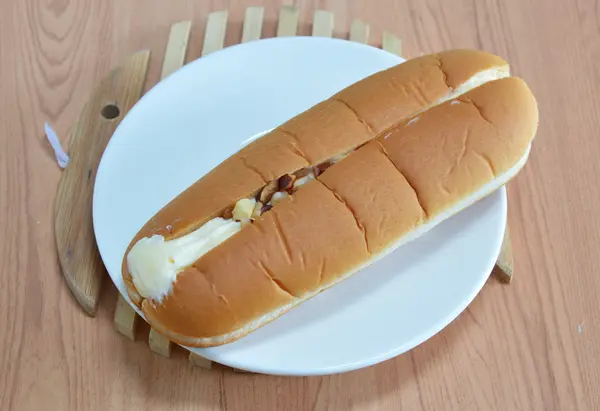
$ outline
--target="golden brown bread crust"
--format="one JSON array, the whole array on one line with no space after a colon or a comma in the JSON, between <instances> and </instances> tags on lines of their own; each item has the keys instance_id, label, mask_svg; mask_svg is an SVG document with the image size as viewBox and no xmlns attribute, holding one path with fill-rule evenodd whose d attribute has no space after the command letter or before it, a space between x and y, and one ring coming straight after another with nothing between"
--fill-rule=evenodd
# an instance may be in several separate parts
<instances>
[{"instance_id":1,"label":"golden brown bread crust","mask_svg":"<svg viewBox=\"0 0 600 411\"><path fill-rule=\"evenodd\" d=\"M235 330L235 326L251 322L256 318L314 292L324 284L330 283L340 274L363 262L368 256L363 234L357 226L351 212L319 181L311 181L292 197L284 200L253 224L247 226L229 240L226 247L218 246L199 260L191 267L179 274L172 294L168 296L156 307L146 300L142 310L157 321L169 325L169 329L179 334L188 335L191 327L201 333L192 335L196 337L209 337L228 333ZM344 250L346 258L332 258L331 249ZM314 204L318 204L319 213L314 213ZM321 233L317 238L313 233Z\"/></svg>"},{"instance_id":2,"label":"golden brown bread crust","mask_svg":"<svg viewBox=\"0 0 600 411\"><path fill-rule=\"evenodd\" d=\"M193 265L179 274L171 292L157 305L138 296L123 258L123 276L131 299L141 308L151 325L175 342L198 346L218 345L241 337L334 283L384 250L404 235L515 164L522 156L534 134L537 123L537 105L522 79L509 78L488 83L452 101L434 107L453 90L482 70L506 67L506 61L490 54L467 50L455 50L408 61L353 85L303 113L250 144L223 162L157 213L136 235L126 252L142 237L159 234L169 239L192 231L240 199L254 194L268 181L354 149L372 140L326 171L316 181L309 183L256 221L203 256Z\"/></svg>"},{"instance_id":3,"label":"golden brown bread crust","mask_svg":"<svg viewBox=\"0 0 600 411\"><path fill-rule=\"evenodd\" d=\"M424 214L414 191L402 174L398 173L394 165L383 151L381 144L376 141L368 143L335 166L328 170L318 178L325 185L351 210L361 228L364 232L366 242L370 253L379 253L391 243L423 220Z\"/></svg>"},{"instance_id":4,"label":"golden brown bread crust","mask_svg":"<svg viewBox=\"0 0 600 411\"><path fill-rule=\"evenodd\" d=\"M481 188L512 167L525 155L537 125L537 106L532 94L521 79L511 77L487 83L457 99L432 108L413 119L405 121L352 153L311 182L225 242L203 256L191 267L179 274L172 293L156 306L146 299L141 308L151 324L172 339L187 345L210 346L236 339L277 317L269 313L283 312L333 284L427 220Z\"/></svg>"},{"instance_id":5,"label":"golden brown bread crust","mask_svg":"<svg viewBox=\"0 0 600 411\"><path fill-rule=\"evenodd\" d=\"M139 231L127 248L125 256L139 239L156 234L161 235L168 239L183 235L199 227L238 200L249 196L263 186L265 182L307 166L313 166L334 155L347 152L375 137L378 133L448 97L453 90L480 72L492 69L508 69L508 63L499 57L482 51L457 49L419 57L372 75L350 86L323 102L291 119L259 139L251 143L224 161L192 185L154 215ZM123 277L132 300L138 307L142 299L137 293L129 275L124 257L122 267Z\"/></svg>"},{"instance_id":6,"label":"golden brown bread crust","mask_svg":"<svg viewBox=\"0 0 600 411\"><path fill-rule=\"evenodd\" d=\"M343 101L347 105L377 133L381 133L403 119L419 112L435 104L451 91L457 88L479 72L494 68L502 68L508 65L506 61L495 55L475 50L459 50L446 51L436 54L427 55L410 60L392 69L377 73L370 77L370 82L359 82L337 93L333 98ZM406 81L409 76L411 81Z\"/></svg>"},{"instance_id":7,"label":"golden brown bread crust","mask_svg":"<svg viewBox=\"0 0 600 411\"><path fill-rule=\"evenodd\" d=\"M436 106L399 126L389 136L379 139L385 151L396 167L408 180L415 190L427 215L433 217L495 177L507 171L524 155L537 126L537 106L534 98L524 81L514 76L485 84L452 101Z\"/></svg>"},{"instance_id":8,"label":"golden brown bread crust","mask_svg":"<svg viewBox=\"0 0 600 411\"><path fill-rule=\"evenodd\" d=\"M267 181L309 165L315 165L335 154L346 152L375 137L375 132L389 128L406 118L426 109L449 94L455 88L479 72L493 68L506 68L508 63L496 55L474 50L453 50L409 60L403 63L372 75L348 87L331 98L296 116L259 139L254 141L220 164L192 185L157 213L139 232L133 240L132 244L143 237L155 233L171 238L191 231L200 226L238 199L246 197L258 189ZM165 226L170 226L172 230L166 231ZM214 191L221 186L223 191Z\"/></svg>"},{"instance_id":9,"label":"golden brown bread crust","mask_svg":"<svg viewBox=\"0 0 600 411\"><path fill-rule=\"evenodd\" d=\"M488 68L497 67L501 67L508 63L498 56L493 55L476 50L468 49L447 50L437 54L439 60L438 62L445 76L446 83L452 88L457 88L469 79L469 72L478 68L476 67L484 67Z\"/></svg>"}]
</instances>

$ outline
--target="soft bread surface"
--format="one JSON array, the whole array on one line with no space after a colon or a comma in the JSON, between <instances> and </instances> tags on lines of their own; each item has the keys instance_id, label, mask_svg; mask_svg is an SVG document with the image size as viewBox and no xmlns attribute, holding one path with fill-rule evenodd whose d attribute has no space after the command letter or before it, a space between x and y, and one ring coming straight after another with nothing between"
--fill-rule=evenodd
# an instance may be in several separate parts
<instances>
[{"instance_id":1,"label":"soft bread surface","mask_svg":"<svg viewBox=\"0 0 600 411\"><path fill-rule=\"evenodd\" d=\"M271 180L355 149L345 158L220 245L207 253L178 275L171 292L159 303L142 299L135 290L124 259L123 274L131 299L139 305L152 326L175 342L193 346L212 346L235 340L276 318L286 311L345 278L351 273L387 252L402 239L479 191L512 177L526 156L537 126L537 105L528 87L521 79L509 77L489 82L486 72L503 78L508 70L506 62L496 56L469 50L455 50L408 61L353 85L279 127L226 160L170 203L142 228L129 247L142 237L158 234L173 238L195 229L241 198L253 195ZM482 73L485 80L473 79Z\"/></svg>"},{"instance_id":2,"label":"soft bread surface","mask_svg":"<svg viewBox=\"0 0 600 411\"><path fill-rule=\"evenodd\" d=\"M225 160L165 206L143 226L132 240L125 254L142 238L157 234L168 240L193 231L240 199L250 196L271 180L304 167L315 165L338 154L345 153L374 138L382 131L392 127L400 121L465 91L482 81L481 76L508 76L508 63L500 57L482 51L457 49L418 57L372 75L352 85L295 117L245 147ZM138 307L142 300L131 280L124 257L122 268L124 280L130 297Z\"/></svg>"},{"instance_id":3,"label":"soft bread surface","mask_svg":"<svg viewBox=\"0 0 600 411\"><path fill-rule=\"evenodd\" d=\"M490 70L508 73L508 63L495 55L475 50L453 50L419 57L374 74L352 85L295 117L243 148L209 172L163 208L142 228L132 243L153 232L169 238L194 230L237 200L248 196L263 186L266 182L304 167L317 164L335 155L349 151L375 137L378 132L392 127L400 121L426 109L451 95L462 84L478 74ZM172 227L170 231L165 230L166 225Z\"/></svg>"},{"instance_id":4,"label":"soft bread surface","mask_svg":"<svg viewBox=\"0 0 600 411\"><path fill-rule=\"evenodd\" d=\"M454 100L432 108L395 129L390 135L379 140L390 159L409 181L418 195L425 213L431 217L441 212L499 174L506 172L524 155L537 125L537 107L531 93L522 79L511 77L487 83Z\"/></svg>"}]
</instances>

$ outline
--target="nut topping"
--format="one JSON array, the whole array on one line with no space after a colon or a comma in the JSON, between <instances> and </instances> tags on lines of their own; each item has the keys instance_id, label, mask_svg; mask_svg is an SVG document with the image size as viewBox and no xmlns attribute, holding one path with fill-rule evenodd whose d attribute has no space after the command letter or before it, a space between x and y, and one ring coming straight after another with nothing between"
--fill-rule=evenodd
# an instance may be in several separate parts
<instances>
[{"instance_id":1,"label":"nut topping","mask_svg":"<svg viewBox=\"0 0 600 411\"><path fill-rule=\"evenodd\" d=\"M295 175L286 174L279 178L278 183L278 187L279 191L285 191L290 192L293 188L293 184L296 179Z\"/></svg>"},{"instance_id":2,"label":"nut topping","mask_svg":"<svg viewBox=\"0 0 600 411\"><path fill-rule=\"evenodd\" d=\"M256 201L253 199L242 199L237 201L233 210L233 219L237 221L241 221L243 223L249 221L251 217L255 207Z\"/></svg>"},{"instance_id":3,"label":"nut topping","mask_svg":"<svg viewBox=\"0 0 600 411\"><path fill-rule=\"evenodd\" d=\"M307 167L300 170L293 174L299 179L302 178L313 172L312 168L311 167Z\"/></svg>"},{"instance_id":4,"label":"nut topping","mask_svg":"<svg viewBox=\"0 0 600 411\"><path fill-rule=\"evenodd\" d=\"M301 186L307 183L311 180L315 179L315 175L312 171L300 179L299 177L294 183L294 189L297 189Z\"/></svg>"},{"instance_id":5,"label":"nut topping","mask_svg":"<svg viewBox=\"0 0 600 411\"><path fill-rule=\"evenodd\" d=\"M274 193L278 191L279 184L278 180L273 180L268 183L263 189L260 194L258 199L261 203L266 204L270 201Z\"/></svg>"},{"instance_id":6,"label":"nut topping","mask_svg":"<svg viewBox=\"0 0 600 411\"><path fill-rule=\"evenodd\" d=\"M330 159L330 163L333 164L337 163L338 162L347 156L348 156L349 153L342 153Z\"/></svg>"},{"instance_id":7,"label":"nut topping","mask_svg":"<svg viewBox=\"0 0 600 411\"><path fill-rule=\"evenodd\" d=\"M264 206L260 201L258 202L256 202L251 218L254 219L258 218L262 213L262 210Z\"/></svg>"},{"instance_id":8,"label":"nut topping","mask_svg":"<svg viewBox=\"0 0 600 411\"><path fill-rule=\"evenodd\" d=\"M326 161L314 167L314 172L315 176L319 176L321 174L328 168L332 165L332 163L328 161Z\"/></svg>"},{"instance_id":9,"label":"nut topping","mask_svg":"<svg viewBox=\"0 0 600 411\"><path fill-rule=\"evenodd\" d=\"M289 196L289 195L287 192L283 191L277 191L272 197L270 204L274 206L276 204L285 198Z\"/></svg>"},{"instance_id":10,"label":"nut topping","mask_svg":"<svg viewBox=\"0 0 600 411\"><path fill-rule=\"evenodd\" d=\"M223 211L222 216L225 219L232 219L233 217L233 211L234 207L232 206L230 206Z\"/></svg>"}]
</instances>

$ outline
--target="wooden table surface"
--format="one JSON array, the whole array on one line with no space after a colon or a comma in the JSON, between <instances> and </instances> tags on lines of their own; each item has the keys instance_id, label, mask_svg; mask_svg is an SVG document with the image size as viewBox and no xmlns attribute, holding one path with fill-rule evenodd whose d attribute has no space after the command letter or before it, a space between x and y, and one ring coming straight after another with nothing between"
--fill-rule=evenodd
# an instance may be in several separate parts
<instances>
[{"instance_id":1,"label":"wooden table surface","mask_svg":"<svg viewBox=\"0 0 600 411\"><path fill-rule=\"evenodd\" d=\"M596 176L600 174L600 104L600 38L598 4L593 1L456 0L296 1L301 10L301 33L309 34L314 7L335 11L337 37L344 36L353 17L371 23L374 41L387 29L403 38L407 57L453 47L477 47L497 53L511 61L513 73L525 77L539 100L541 123L529 165L509 187L509 213L517 274L512 286L491 279L466 311L438 335L405 355L366 369L335 376L304 378L271 377L192 368L181 349L169 360L152 354L143 338L134 343L114 332L112 321L116 291L109 283L104 289L97 318L87 317L72 297L58 269L53 233L53 200L60 172L43 134L43 121L49 121L64 139L91 90L112 66L134 51L145 48L153 49L149 85L158 80L162 55L171 23L184 19L195 21L188 59L199 57L207 12L229 7L231 26L225 43L238 43L245 6L265 5L264 36L274 36L280 1L240 0L236 1L84 0L7 0L0 4L0 410L141 410L168 409L225 410L251 409L264 410L600 410L600 213L600 188Z\"/></svg>"}]
</instances>

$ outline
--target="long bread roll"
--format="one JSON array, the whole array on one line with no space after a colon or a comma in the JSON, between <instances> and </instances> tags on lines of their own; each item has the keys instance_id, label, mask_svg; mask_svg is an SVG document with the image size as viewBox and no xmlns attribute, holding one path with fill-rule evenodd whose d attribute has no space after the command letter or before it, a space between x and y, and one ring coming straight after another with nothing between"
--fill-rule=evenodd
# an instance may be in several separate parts
<instances>
[{"instance_id":1,"label":"long bread roll","mask_svg":"<svg viewBox=\"0 0 600 411\"><path fill-rule=\"evenodd\" d=\"M507 63L499 57L474 50L454 50L414 59L364 79L292 119L228 158L159 211L132 240L123 258L123 275L131 300L140 307L152 327L175 342L190 346L207 347L235 341L418 236L508 182L524 166L537 128L538 114L535 99L523 80L509 76Z\"/></svg>"}]
</instances>

